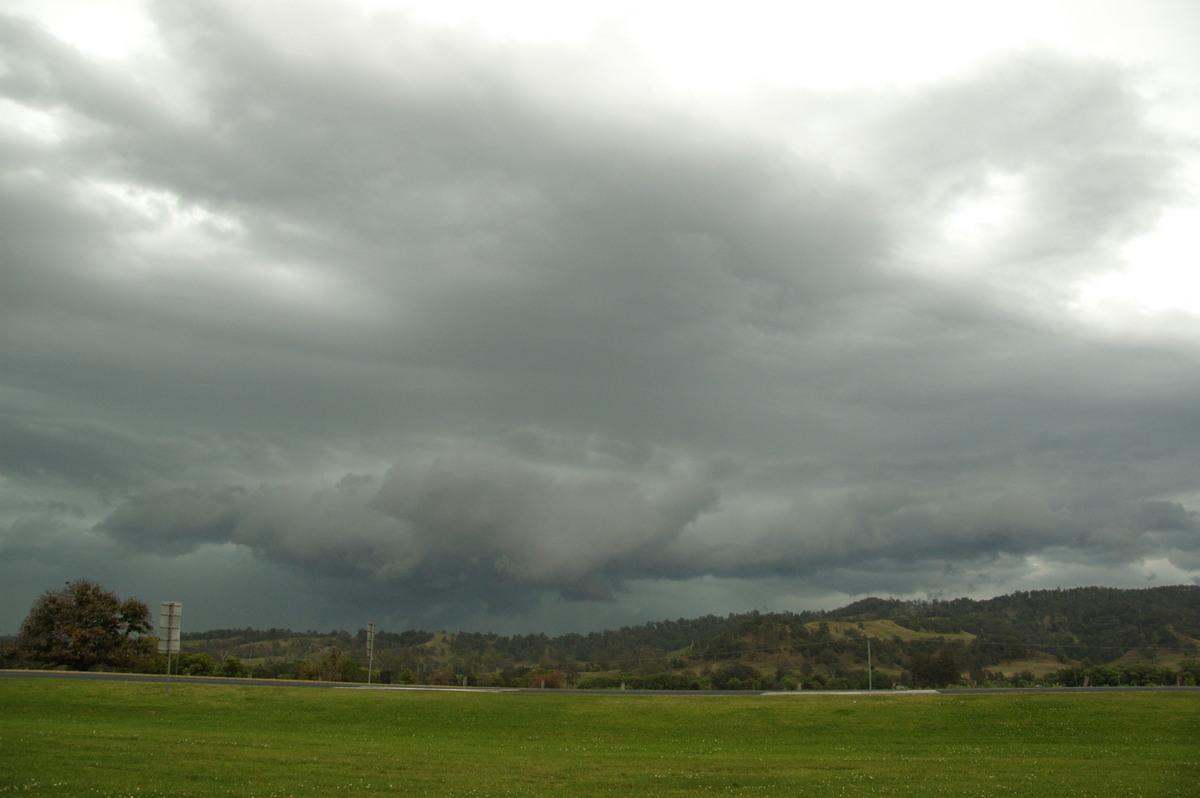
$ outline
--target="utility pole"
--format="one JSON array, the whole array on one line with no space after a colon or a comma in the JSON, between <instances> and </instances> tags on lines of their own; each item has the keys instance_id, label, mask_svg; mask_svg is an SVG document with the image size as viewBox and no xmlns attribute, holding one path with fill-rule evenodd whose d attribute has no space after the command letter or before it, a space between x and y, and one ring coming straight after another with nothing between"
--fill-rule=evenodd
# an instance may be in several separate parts
<instances>
[{"instance_id":1,"label":"utility pole","mask_svg":"<svg viewBox=\"0 0 1200 798\"><path fill-rule=\"evenodd\" d=\"M368 667L368 680L367 684L370 685L372 681L373 661L373 654L376 626L374 622L369 622L367 629L367 645Z\"/></svg>"},{"instance_id":2,"label":"utility pole","mask_svg":"<svg viewBox=\"0 0 1200 798\"><path fill-rule=\"evenodd\" d=\"M871 651L870 637L866 637L867 647L868 671L868 689L869 691L873 689L873 669Z\"/></svg>"}]
</instances>

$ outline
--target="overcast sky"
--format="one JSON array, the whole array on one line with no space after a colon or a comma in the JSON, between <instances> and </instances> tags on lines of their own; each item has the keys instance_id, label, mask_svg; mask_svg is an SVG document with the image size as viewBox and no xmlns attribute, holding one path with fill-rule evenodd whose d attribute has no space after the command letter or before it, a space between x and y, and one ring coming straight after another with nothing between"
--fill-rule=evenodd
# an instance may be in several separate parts
<instances>
[{"instance_id":1,"label":"overcast sky","mask_svg":"<svg viewBox=\"0 0 1200 798\"><path fill-rule=\"evenodd\" d=\"M7 0L0 22L0 633L14 633L38 594L80 577L148 602L183 601L183 627L406 628L562 633L711 613L832 608L866 595L946 598L1090 584L1127 587L1200 582L1200 12L1195 1L1017 2L459 3Z\"/></svg>"}]
</instances>

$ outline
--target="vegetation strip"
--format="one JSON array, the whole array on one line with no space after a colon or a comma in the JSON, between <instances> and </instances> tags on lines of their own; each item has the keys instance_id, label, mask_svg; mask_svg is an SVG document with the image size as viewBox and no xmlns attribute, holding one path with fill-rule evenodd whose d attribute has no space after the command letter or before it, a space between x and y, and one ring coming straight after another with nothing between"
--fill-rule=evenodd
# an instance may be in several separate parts
<instances>
[{"instance_id":1,"label":"vegetation strip","mask_svg":"<svg viewBox=\"0 0 1200 798\"><path fill-rule=\"evenodd\" d=\"M1200 585L1124 590L1095 587L1019 593L987 600L911 601L871 598L829 612L761 613L664 621L588 634L505 636L475 633L379 632L373 639L374 683L495 687L663 690L806 690L889 689L893 687L1179 686L1200 684ZM167 661L154 651L154 639L138 635L147 628L146 606L137 600L122 600L92 583L78 582L38 599L16 640L0 651L0 666L86 669L111 668L163 674ZM230 629L183 634L185 651L176 658L174 674L355 683L368 680L366 630L297 633L289 630Z\"/></svg>"}]
</instances>

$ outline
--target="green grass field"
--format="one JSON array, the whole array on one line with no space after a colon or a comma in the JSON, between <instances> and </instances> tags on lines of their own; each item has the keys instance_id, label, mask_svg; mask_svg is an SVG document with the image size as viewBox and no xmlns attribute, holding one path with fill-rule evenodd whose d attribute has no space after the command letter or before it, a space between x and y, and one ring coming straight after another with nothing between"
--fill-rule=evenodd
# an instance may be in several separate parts
<instances>
[{"instance_id":1,"label":"green grass field","mask_svg":"<svg viewBox=\"0 0 1200 798\"><path fill-rule=\"evenodd\" d=\"M30 679L0 679L0 794L75 796L313 796L339 792L357 795L678 795L713 792L763 795L1194 796L1200 783L1200 693L1158 693L1003 695L756 696L439 693L205 685L174 682L169 696L160 684Z\"/></svg>"}]
</instances>

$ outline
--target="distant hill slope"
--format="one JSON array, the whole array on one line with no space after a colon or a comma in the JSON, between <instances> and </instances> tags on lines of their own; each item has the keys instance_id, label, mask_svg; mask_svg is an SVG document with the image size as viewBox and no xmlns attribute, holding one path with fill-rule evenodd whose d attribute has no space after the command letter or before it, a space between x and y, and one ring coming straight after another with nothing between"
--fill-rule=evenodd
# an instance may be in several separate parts
<instances>
[{"instance_id":1,"label":"distant hill slope","mask_svg":"<svg viewBox=\"0 0 1200 798\"><path fill-rule=\"evenodd\" d=\"M984 600L908 601L870 597L832 611L785 613L753 613L660 621L587 634L505 636L481 633L379 632L373 662L378 671L474 680L491 673L497 680L534 669L578 675L603 672L709 674L738 662L763 674L794 674L796 679L852 679L867 668L867 645L870 640L872 669L899 674L948 650L961 671L980 681L991 673L1025 669L1044 671L1074 663L1177 663L1200 652L1200 586L1169 586L1135 590L1095 587L1019 592ZM366 661L366 631L324 633L242 629L185 634L185 650L206 652L219 659L231 655L250 660L311 658L334 647L364 665Z\"/></svg>"}]
</instances>

